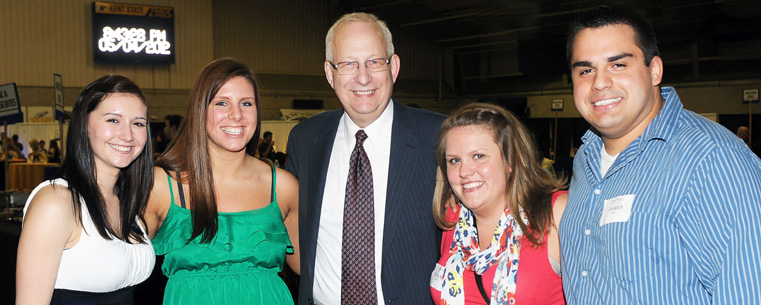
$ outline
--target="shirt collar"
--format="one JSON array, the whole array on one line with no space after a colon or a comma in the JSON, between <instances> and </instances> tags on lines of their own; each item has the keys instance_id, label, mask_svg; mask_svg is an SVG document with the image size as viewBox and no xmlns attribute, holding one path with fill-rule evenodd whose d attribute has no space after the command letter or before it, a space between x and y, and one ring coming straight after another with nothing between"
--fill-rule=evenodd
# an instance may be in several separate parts
<instances>
[{"instance_id":1,"label":"shirt collar","mask_svg":"<svg viewBox=\"0 0 761 305\"><path fill-rule=\"evenodd\" d=\"M677 127L675 123L678 115L683 108L683 106L674 88L672 87L661 87L661 95L664 100L664 104L658 115L652 121L642 135L642 140L660 139L668 142L668 141L674 133Z\"/></svg>"},{"instance_id":2,"label":"shirt collar","mask_svg":"<svg viewBox=\"0 0 761 305\"><path fill-rule=\"evenodd\" d=\"M363 129L366 133L368 137L364 142L372 145L379 145L381 139L390 138L392 122L393 122L393 100L390 100L383 112L375 121ZM346 135L344 143L349 150L353 149L356 142L355 135L358 130L362 129L352 121L348 114L344 111L341 121Z\"/></svg>"}]
</instances>

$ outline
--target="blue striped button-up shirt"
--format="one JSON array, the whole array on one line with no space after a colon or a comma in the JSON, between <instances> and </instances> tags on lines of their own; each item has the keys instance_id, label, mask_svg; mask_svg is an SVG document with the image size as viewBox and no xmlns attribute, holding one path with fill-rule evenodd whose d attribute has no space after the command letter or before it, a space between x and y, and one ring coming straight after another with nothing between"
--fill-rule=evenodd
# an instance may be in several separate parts
<instances>
[{"instance_id":1,"label":"blue striped button-up shirt","mask_svg":"<svg viewBox=\"0 0 761 305\"><path fill-rule=\"evenodd\" d=\"M575 158L568 203L559 228L562 251L563 286L569 304L761 304L761 178L761 160L750 151L740 139L723 127L683 108L674 88L666 87L662 89L665 105L643 133L620 154L603 178L600 173L601 138L589 130L583 137L584 144Z\"/></svg>"}]
</instances>

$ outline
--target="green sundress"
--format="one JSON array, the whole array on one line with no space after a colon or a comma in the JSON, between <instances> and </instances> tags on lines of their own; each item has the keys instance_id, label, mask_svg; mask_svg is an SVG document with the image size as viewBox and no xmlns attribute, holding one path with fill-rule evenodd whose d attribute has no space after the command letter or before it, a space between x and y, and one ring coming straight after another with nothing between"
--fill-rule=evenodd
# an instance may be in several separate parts
<instances>
[{"instance_id":1,"label":"green sundress","mask_svg":"<svg viewBox=\"0 0 761 305\"><path fill-rule=\"evenodd\" d=\"M201 235L187 243L192 231L191 210L184 208L184 198L180 198L183 208L174 204L174 198L163 223L152 242L157 255L166 255L161 269L168 278L163 304L181 304L185 305L200 304L294 304L293 300L288 288L278 274L283 268L286 253L294 253L276 198L275 189L275 171L273 166L272 202L265 207L249 211L229 213L218 213L218 232L210 243L199 243ZM172 185L170 179L170 194Z\"/></svg>"}]
</instances>

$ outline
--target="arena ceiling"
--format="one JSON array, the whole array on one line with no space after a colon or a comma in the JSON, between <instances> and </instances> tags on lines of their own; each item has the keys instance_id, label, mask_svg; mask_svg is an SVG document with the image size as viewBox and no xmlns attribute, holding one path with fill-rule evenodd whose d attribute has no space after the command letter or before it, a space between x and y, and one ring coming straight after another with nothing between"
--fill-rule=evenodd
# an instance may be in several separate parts
<instances>
[{"instance_id":1,"label":"arena ceiling","mask_svg":"<svg viewBox=\"0 0 761 305\"><path fill-rule=\"evenodd\" d=\"M357 11L372 12L387 22L391 27L407 29L429 38L452 54L456 72L455 90L460 94L477 94L482 91L488 92L496 87L511 90L507 82L525 88L526 84L533 84L537 86L556 81L567 72L565 61L565 35L569 24L587 10L610 1L576 0L401 0L393 1L368 0L332 0L332 13L338 16L346 12ZM761 78L761 0L634 0L614 2L632 7L649 18L654 26L667 70L665 82L679 82ZM517 63L517 70L484 68L484 60L493 61L505 54Z\"/></svg>"}]
</instances>

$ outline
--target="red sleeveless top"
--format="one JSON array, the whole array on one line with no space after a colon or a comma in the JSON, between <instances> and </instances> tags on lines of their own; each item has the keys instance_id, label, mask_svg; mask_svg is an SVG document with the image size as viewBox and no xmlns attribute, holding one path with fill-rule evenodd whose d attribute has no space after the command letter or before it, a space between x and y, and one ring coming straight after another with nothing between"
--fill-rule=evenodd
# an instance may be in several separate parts
<instances>
[{"instance_id":1,"label":"red sleeveless top","mask_svg":"<svg viewBox=\"0 0 761 305\"><path fill-rule=\"evenodd\" d=\"M516 305L566 305L562 288L561 277L555 273L549 262L547 244L535 248L524 235L521 244L520 261L517 274L516 295ZM464 296L466 305L487 305L480 293L475 280L475 272L468 270L464 270L463 275ZM442 267L448 260L449 248L453 239L454 230L443 231L441 250L442 256L438 263ZM482 280L487 296L491 297L493 281L496 269L496 265L488 269L482 276ZM435 304L440 304L441 292L431 286L431 294ZM448 221L456 222L459 216L459 209L454 212L448 210L447 217ZM567 193L567 191L560 191L553 194L552 201L553 207L557 196Z\"/></svg>"}]
</instances>

